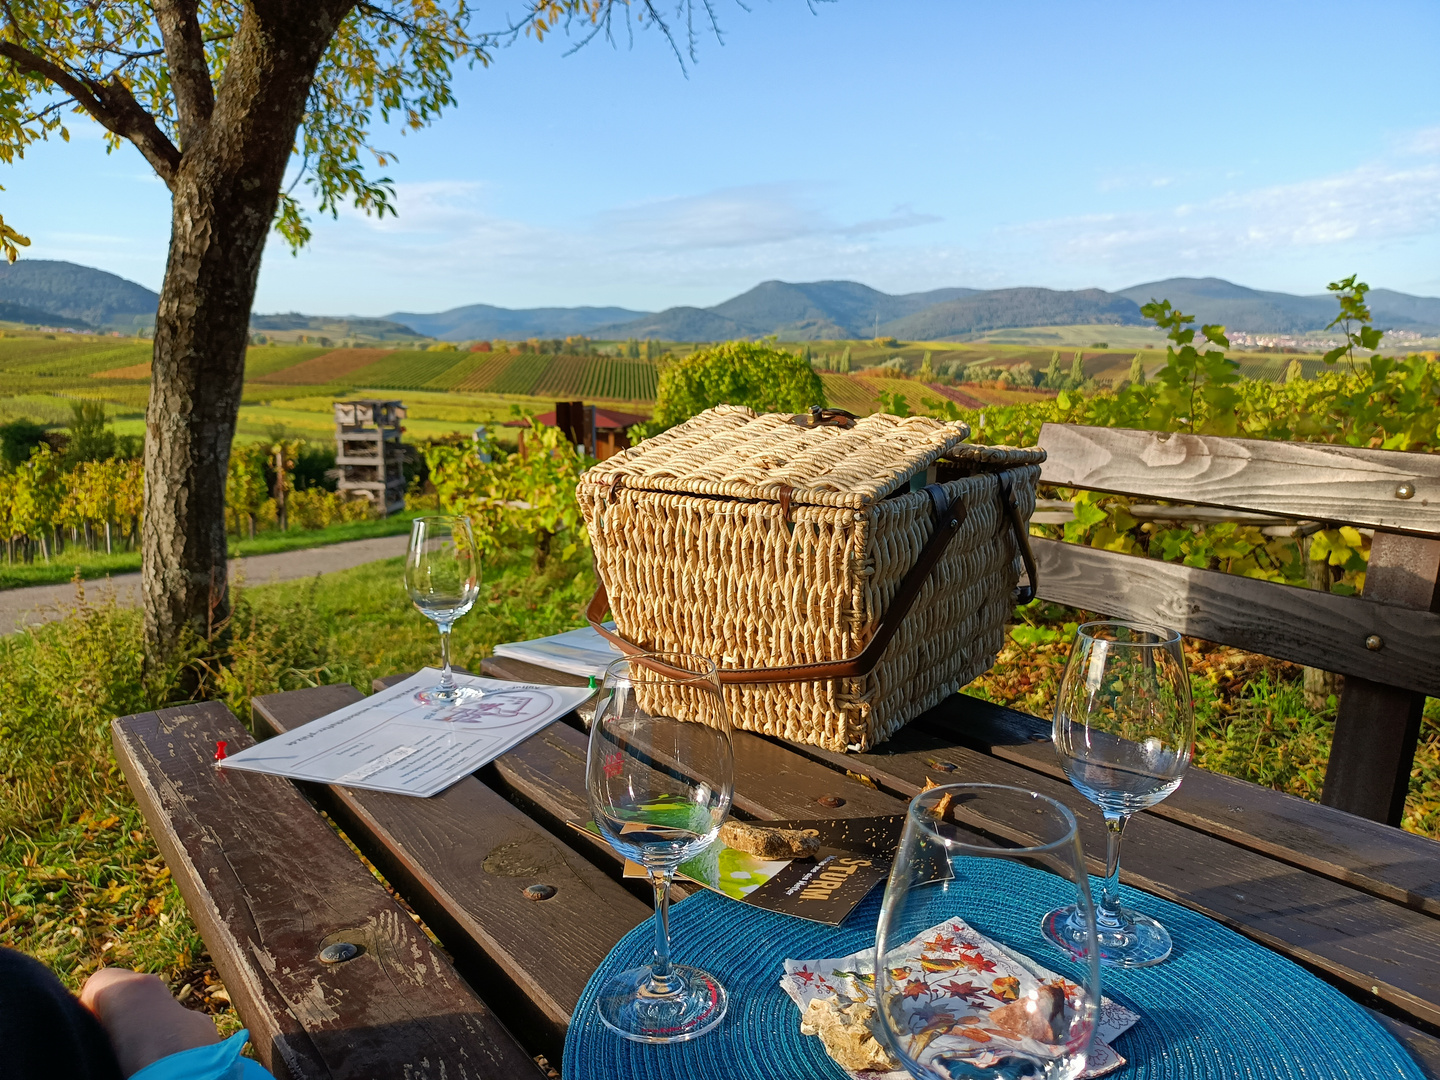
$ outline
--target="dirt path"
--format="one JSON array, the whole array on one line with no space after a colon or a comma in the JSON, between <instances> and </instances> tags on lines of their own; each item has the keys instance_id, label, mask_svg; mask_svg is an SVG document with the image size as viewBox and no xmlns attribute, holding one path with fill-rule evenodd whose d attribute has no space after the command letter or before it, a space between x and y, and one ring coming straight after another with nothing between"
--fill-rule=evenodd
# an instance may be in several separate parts
<instances>
[{"instance_id":1,"label":"dirt path","mask_svg":"<svg viewBox=\"0 0 1440 1080\"><path fill-rule=\"evenodd\" d=\"M406 554L409 536L401 535L346 542L319 547L231 560L229 565L231 580L241 573L247 585L256 585L295 580ZM0 591L0 635L61 617L74 600L74 584L66 583ZM86 589L92 597L112 587L121 606L133 606L138 604L140 573L128 573L86 582Z\"/></svg>"}]
</instances>

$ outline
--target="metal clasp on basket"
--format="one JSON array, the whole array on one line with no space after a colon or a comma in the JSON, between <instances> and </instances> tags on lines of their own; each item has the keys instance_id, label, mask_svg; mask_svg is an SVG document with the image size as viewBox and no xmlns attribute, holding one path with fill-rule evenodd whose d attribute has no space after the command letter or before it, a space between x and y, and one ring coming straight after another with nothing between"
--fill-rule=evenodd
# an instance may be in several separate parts
<instances>
[{"instance_id":1,"label":"metal clasp on basket","mask_svg":"<svg viewBox=\"0 0 1440 1080\"><path fill-rule=\"evenodd\" d=\"M842 409L823 408L819 406L812 406L808 413L793 414L789 422L803 428L834 427L845 429L853 427L857 419L857 415Z\"/></svg>"}]
</instances>

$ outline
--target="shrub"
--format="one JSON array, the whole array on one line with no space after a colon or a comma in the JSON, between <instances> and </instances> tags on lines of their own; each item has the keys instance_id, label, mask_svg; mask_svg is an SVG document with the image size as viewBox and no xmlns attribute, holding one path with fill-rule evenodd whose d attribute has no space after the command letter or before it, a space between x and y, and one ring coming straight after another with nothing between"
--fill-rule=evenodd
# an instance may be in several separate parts
<instances>
[{"instance_id":1,"label":"shrub","mask_svg":"<svg viewBox=\"0 0 1440 1080\"><path fill-rule=\"evenodd\" d=\"M826 405L822 383L808 363L792 353L748 342L729 342L697 352L660 372L656 411L644 434L655 434L719 404L748 406L759 412L803 412L815 405Z\"/></svg>"}]
</instances>

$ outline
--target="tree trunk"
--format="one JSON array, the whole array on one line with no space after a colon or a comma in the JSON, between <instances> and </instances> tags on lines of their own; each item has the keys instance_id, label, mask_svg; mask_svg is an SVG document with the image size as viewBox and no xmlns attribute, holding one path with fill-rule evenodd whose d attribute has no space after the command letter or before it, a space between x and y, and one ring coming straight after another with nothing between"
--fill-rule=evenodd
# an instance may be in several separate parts
<instances>
[{"instance_id":1,"label":"tree trunk","mask_svg":"<svg viewBox=\"0 0 1440 1080\"><path fill-rule=\"evenodd\" d=\"M141 538L146 667L154 675L169 669L192 640L211 638L228 617L225 493L229 457L240 403L249 319L264 246L272 223L285 170L316 67L349 3L247 4L211 116L190 145L185 145L172 185L172 238L156 319L144 460L145 508Z\"/></svg>"}]
</instances>

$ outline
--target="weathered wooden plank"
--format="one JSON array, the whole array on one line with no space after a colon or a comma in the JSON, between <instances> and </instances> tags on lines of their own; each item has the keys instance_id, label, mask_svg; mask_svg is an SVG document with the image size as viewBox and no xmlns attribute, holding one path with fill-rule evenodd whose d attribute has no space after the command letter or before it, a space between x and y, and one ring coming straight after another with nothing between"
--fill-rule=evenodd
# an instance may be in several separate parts
<instances>
[{"instance_id":1,"label":"weathered wooden plank","mask_svg":"<svg viewBox=\"0 0 1440 1080\"><path fill-rule=\"evenodd\" d=\"M1200 911L1323 975L1362 1001L1383 1000L1410 1017L1434 1025L1440 1016L1440 920L1264 856L1149 813L1136 814L1127 829L1122 871L1125 881ZM1075 811L1093 872L1104 872L1094 855L1105 850L1103 821L1099 811L1070 786L1038 772L975 751L913 725L873 751L863 754L842 754L801 746L796 750L838 769L864 771L883 789L903 798L913 797L928 778L937 782L983 782L1020 785L1058 799ZM1018 839L1031 839L1027 817L995 825Z\"/></svg>"},{"instance_id":2,"label":"weathered wooden plank","mask_svg":"<svg viewBox=\"0 0 1440 1080\"><path fill-rule=\"evenodd\" d=\"M216 769L212 759L218 739L236 751L253 740L222 705L209 703L119 718L111 726L118 760L265 1066L282 1078L508 1078L540 1075L534 1061L288 780L254 773ZM318 959L321 948L339 940L361 945L361 954L346 962L328 965Z\"/></svg>"},{"instance_id":3,"label":"weathered wooden plank","mask_svg":"<svg viewBox=\"0 0 1440 1080\"><path fill-rule=\"evenodd\" d=\"M1329 594L1141 557L1034 537L1030 538L1039 573L1039 595L1046 600L1123 619L1156 622L1193 637L1440 697L1440 613L1413 610L1369 599ZM1378 650L1366 646L1372 637L1379 637Z\"/></svg>"},{"instance_id":4,"label":"weathered wooden plank","mask_svg":"<svg viewBox=\"0 0 1440 1080\"><path fill-rule=\"evenodd\" d=\"M1347 523L1421 535L1440 536L1440 455L1344 447L1330 444L1256 440L1045 423L1038 442L1049 454L1042 471L1043 483L1253 511L1291 518Z\"/></svg>"},{"instance_id":5,"label":"weathered wooden plank","mask_svg":"<svg viewBox=\"0 0 1440 1080\"><path fill-rule=\"evenodd\" d=\"M1416 1028L1372 1009L1370 1014L1395 1037L1402 1043L1428 1080L1440 1080L1440 1039Z\"/></svg>"},{"instance_id":6,"label":"weathered wooden plank","mask_svg":"<svg viewBox=\"0 0 1440 1080\"><path fill-rule=\"evenodd\" d=\"M1440 915L1440 842L1221 774L1191 767L1179 789L1150 812L1431 915ZM1031 715L962 694L953 696L914 722L932 733L1062 780L1064 776L1050 738L1051 724Z\"/></svg>"},{"instance_id":7,"label":"weathered wooden plank","mask_svg":"<svg viewBox=\"0 0 1440 1080\"><path fill-rule=\"evenodd\" d=\"M622 936L651 915L649 908L590 862L474 777L466 777L435 797L423 799L337 786L309 785L320 804L338 820L351 839L413 906L454 956L464 977L483 990L502 1020L528 1045L558 1063L570 1017L588 978ZM363 697L347 683L255 698L257 725L279 735ZM549 885L557 891L546 900L528 900L523 891L531 885Z\"/></svg>"},{"instance_id":8,"label":"weathered wooden plank","mask_svg":"<svg viewBox=\"0 0 1440 1080\"><path fill-rule=\"evenodd\" d=\"M1362 677L1348 676L1340 699L1322 798L1325 804L1398 827L1402 820L1426 695L1386 684L1387 680L1371 672ZM1365 599L1434 614L1440 601L1440 541L1377 531L1372 543L1364 590ZM1432 650L1428 662L1432 670L1440 668L1440 654Z\"/></svg>"},{"instance_id":9,"label":"weathered wooden plank","mask_svg":"<svg viewBox=\"0 0 1440 1080\"><path fill-rule=\"evenodd\" d=\"M569 823L587 821L590 817L585 785L586 738L561 721L546 728L487 766L479 775L490 786L555 835L579 849L633 895L646 903L653 903L653 891L644 879L622 878L623 860L609 845L597 837L572 829ZM409 677L408 673L373 680L377 691ZM677 882L671 889L672 901L684 899L693 888Z\"/></svg>"},{"instance_id":10,"label":"weathered wooden plank","mask_svg":"<svg viewBox=\"0 0 1440 1080\"><path fill-rule=\"evenodd\" d=\"M893 799L850 777L816 765L781 744L746 731L735 730L733 736L735 751L735 809L743 816L766 819L801 819L827 817L866 817L895 813ZM490 658L482 663L482 672L493 677L566 685L585 681L566 674L502 658ZM559 731L556 738L571 741L570 761L579 761L582 796L585 736L575 730L573 739Z\"/></svg>"}]
</instances>

